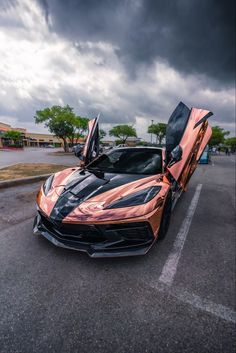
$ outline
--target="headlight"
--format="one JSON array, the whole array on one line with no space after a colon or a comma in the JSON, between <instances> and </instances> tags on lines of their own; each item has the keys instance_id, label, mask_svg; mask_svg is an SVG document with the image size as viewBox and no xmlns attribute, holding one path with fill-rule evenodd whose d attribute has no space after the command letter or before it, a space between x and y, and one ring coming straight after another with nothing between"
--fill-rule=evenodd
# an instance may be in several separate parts
<instances>
[{"instance_id":1,"label":"headlight","mask_svg":"<svg viewBox=\"0 0 236 353\"><path fill-rule=\"evenodd\" d=\"M105 208L108 209L119 208L133 206L144 204L148 202L158 194L162 187L158 186L152 186L154 187L147 188L137 192L133 193L130 195L124 197L114 202L107 207Z\"/></svg>"},{"instance_id":2,"label":"headlight","mask_svg":"<svg viewBox=\"0 0 236 353\"><path fill-rule=\"evenodd\" d=\"M43 185L43 190L45 195L47 195L51 188L54 176L55 175L51 175L45 182Z\"/></svg>"}]
</instances>

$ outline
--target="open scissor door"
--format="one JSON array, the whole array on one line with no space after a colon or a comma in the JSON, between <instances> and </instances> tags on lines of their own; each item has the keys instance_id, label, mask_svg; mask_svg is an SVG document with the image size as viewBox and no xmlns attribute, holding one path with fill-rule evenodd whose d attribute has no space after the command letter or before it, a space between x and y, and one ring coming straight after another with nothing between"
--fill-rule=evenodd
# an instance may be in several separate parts
<instances>
[{"instance_id":1,"label":"open scissor door","mask_svg":"<svg viewBox=\"0 0 236 353\"><path fill-rule=\"evenodd\" d=\"M168 171L180 186L181 188L185 189L188 182L193 173L196 168L199 159L211 136L211 130L207 120L212 114L211 112L207 110L194 108L190 109L181 102L172 114L169 120L167 128L166 137L167 168Z\"/></svg>"},{"instance_id":2,"label":"open scissor door","mask_svg":"<svg viewBox=\"0 0 236 353\"><path fill-rule=\"evenodd\" d=\"M92 161L92 160L98 156L99 152L99 127L98 122L99 116L94 119L90 120L88 124L88 133L82 155L83 157L83 164L86 165Z\"/></svg>"}]
</instances>

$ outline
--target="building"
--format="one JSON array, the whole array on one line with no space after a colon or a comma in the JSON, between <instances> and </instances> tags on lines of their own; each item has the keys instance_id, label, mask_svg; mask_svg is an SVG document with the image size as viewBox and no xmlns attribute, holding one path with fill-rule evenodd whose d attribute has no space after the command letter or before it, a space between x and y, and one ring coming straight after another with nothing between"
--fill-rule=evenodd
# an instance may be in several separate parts
<instances>
[{"instance_id":1,"label":"building","mask_svg":"<svg viewBox=\"0 0 236 353\"><path fill-rule=\"evenodd\" d=\"M6 146L7 139L4 136L5 132L13 130L21 132L22 135L23 147L45 147L49 146L58 147L63 147L63 141L57 137L51 134L39 133L28 132L26 128L16 128L11 126L11 125L0 122L0 148L4 147L4 141ZM141 138L132 137L128 137L126 141L127 146L136 146L140 142ZM102 140L101 142L103 146L114 146L116 141L112 140ZM82 138L75 142L77 143L83 143L84 139Z\"/></svg>"},{"instance_id":2,"label":"building","mask_svg":"<svg viewBox=\"0 0 236 353\"><path fill-rule=\"evenodd\" d=\"M62 147L63 145L63 141L57 137L53 135L49 134L35 133L27 132L27 130L23 128L16 128L11 126L11 125L0 122L0 147L3 147L5 138L4 137L5 132L13 130L18 131L22 133L22 139L24 148L25 147L46 147L50 145L54 146L55 147Z\"/></svg>"},{"instance_id":3,"label":"building","mask_svg":"<svg viewBox=\"0 0 236 353\"><path fill-rule=\"evenodd\" d=\"M0 134L2 134L6 132L11 130L18 131L24 133L26 132L26 129L22 128L15 128L11 127L11 125L0 122Z\"/></svg>"},{"instance_id":4,"label":"building","mask_svg":"<svg viewBox=\"0 0 236 353\"><path fill-rule=\"evenodd\" d=\"M127 146L132 147L137 145L141 140L141 138L135 137L128 137L126 141Z\"/></svg>"},{"instance_id":5,"label":"building","mask_svg":"<svg viewBox=\"0 0 236 353\"><path fill-rule=\"evenodd\" d=\"M51 145L55 147L62 147L63 143L62 140L57 137L50 134L48 134L36 133L26 132L24 136L23 141L25 147L46 147L50 145Z\"/></svg>"}]
</instances>

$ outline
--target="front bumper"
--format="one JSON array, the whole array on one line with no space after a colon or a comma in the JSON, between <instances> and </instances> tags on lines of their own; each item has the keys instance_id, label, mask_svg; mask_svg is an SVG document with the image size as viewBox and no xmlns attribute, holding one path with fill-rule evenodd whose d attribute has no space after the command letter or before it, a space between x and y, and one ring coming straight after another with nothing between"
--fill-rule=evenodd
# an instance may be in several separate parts
<instances>
[{"instance_id":1,"label":"front bumper","mask_svg":"<svg viewBox=\"0 0 236 353\"><path fill-rule=\"evenodd\" d=\"M114 224L70 224L54 222L39 211L38 212L34 222L34 233L42 235L56 246L86 252L91 257L118 257L140 255L146 254L155 241L155 238L149 222L140 222L124 223L118 222Z\"/></svg>"}]
</instances>

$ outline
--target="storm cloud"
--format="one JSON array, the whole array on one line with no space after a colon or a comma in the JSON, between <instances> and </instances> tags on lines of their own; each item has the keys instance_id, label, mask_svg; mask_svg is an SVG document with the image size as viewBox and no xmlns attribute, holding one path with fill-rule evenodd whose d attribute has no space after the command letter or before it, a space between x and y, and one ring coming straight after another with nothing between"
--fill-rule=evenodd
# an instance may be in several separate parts
<instances>
[{"instance_id":1,"label":"storm cloud","mask_svg":"<svg viewBox=\"0 0 236 353\"><path fill-rule=\"evenodd\" d=\"M174 1L152 0L122 0L118 1L100 0L77 1L73 0L52 0L48 3L44 0L39 1L44 8L47 19L51 16L51 29L75 41L103 41L112 43L117 48L116 53L124 64L131 76L136 75L139 69L139 65L152 65L156 59L167 61L171 66L184 73L203 74L224 85L233 83L235 78L234 74L235 64L235 1L199 0L182 0Z\"/></svg>"},{"instance_id":2,"label":"storm cloud","mask_svg":"<svg viewBox=\"0 0 236 353\"><path fill-rule=\"evenodd\" d=\"M0 9L0 121L26 127L32 131L43 131L42 127L34 125L33 117L36 110L55 104L70 104L79 115L93 117L100 111L102 127L108 130L113 124L124 123L134 124L140 137L148 138L146 132L151 120L166 122L173 109L181 100L190 106L201 107L213 111L212 125L217 124L234 133L235 105L235 34L234 1L197 0L160 1L140 0L101 1L49 0L10 0L1 2Z\"/></svg>"}]
</instances>

